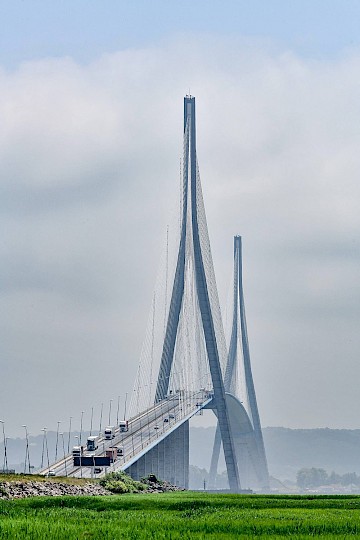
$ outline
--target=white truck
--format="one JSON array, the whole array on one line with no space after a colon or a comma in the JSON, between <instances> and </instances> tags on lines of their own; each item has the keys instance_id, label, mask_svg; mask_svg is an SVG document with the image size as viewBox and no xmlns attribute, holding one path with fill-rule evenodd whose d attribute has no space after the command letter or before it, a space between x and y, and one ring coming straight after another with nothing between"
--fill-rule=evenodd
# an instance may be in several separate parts
<instances>
[{"instance_id":1,"label":"white truck","mask_svg":"<svg viewBox=\"0 0 360 540\"><path fill-rule=\"evenodd\" d=\"M119 423L119 428L120 432L127 432L128 430L128 421L126 420L121 420Z\"/></svg>"},{"instance_id":2,"label":"white truck","mask_svg":"<svg viewBox=\"0 0 360 540\"><path fill-rule=\"evenodd\" d=\"M87 440L87 451L95 451L98 447L98 436L89 436Z\"/></svg>"},{"instance_id":3,"label":"white truck","mask_svg":"<svg viewBox=\"0 0 360 540\"><path fill-rule=\"evenodd\" d=\"M72 452L73 457L81 457L79 456L83 455L84 447L82 446L74 446Z\"/></svg>"},{"instance_id":4,"label":"white truck","mask_svg":"<svg viewBox=\"0 0 360 540\"><path fill-rule=\"evenodd\" d=\"M114 426L107 426L104 431L105 439L110 440L114 438L115 438L115 430Z\"/></svg>"}]
</instances>

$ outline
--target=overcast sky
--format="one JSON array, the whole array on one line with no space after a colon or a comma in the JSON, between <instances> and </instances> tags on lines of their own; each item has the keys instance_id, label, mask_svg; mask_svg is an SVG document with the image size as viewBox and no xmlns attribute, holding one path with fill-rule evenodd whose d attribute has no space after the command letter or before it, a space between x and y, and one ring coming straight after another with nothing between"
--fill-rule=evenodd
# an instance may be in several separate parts
<instances>
[{"instance_id":1,"label":"overcast sky","mask_svg":"<svg viewBox=\"0 0 360 540\"><path fill-rule=\"evenodd\" d=\"M166 226L178 196L179 161L182 151L183 96L190 90L197 100L198 155L214 261L221 300L224 305L232 268L233 234L243 235L244 282L252 367L263 426L359 428L360 334L360 214L359 210L360 136L360 5L358 1L311 0L146 1L84 0L55 2L4 0L0 6L0 204L1 210L0 415L10 436L19 435L25 422L34 435L44 426L54 430L59 419L67 426L70 414L77 428L82 410L88 425L91 410L131 392L146 326Z\"/></svg>"}]
</instances>

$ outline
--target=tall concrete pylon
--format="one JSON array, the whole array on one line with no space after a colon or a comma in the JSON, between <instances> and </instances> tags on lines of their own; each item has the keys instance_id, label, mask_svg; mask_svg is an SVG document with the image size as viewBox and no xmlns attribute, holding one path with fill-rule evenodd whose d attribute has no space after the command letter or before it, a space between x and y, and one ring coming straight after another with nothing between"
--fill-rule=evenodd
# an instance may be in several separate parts
<instances>
[{"instance_id":1,"label":"tall concrete pylon","mask_svg":"<svg viewBox=\"0 0 360 540\"><path fill-rule=\"evenodd\" d=\"M197 161L196 148L195 98L189 95L184 98L184 143L183 166L183 191L180 241L168 315L155 396L155 402L162 400L167 395L177 336L181 309L184 295L185 281L185 271L187 263L188 251L186 247L191 244L196 285L195 289L200 312L208 362L213 386L214 400L223 447L230 488L234 493L241 489L239 474L227 407L217 339L217 332L215 327L209 289L214 289L215 283L209 283L209 259L210 247L208 239L206 221L204 217L199 215L199 209L202 205L200 180ZM207 262L205 268L204 261L205 257Z\"/></svg>"},{"instance_id":2,"label":"tall concrete pylon","mask_svg":"<svg viewBox=\"0 0 360 540\"><path fill-rule=\"evenodd\" d=\"M250 483L255 481L255 485L244 485L244 487L253 487L264 490L269 490L269 477L266 457L251 367L243 290L242 267L242 243L241 236L234 236L234 264L232 328L224 382L226 394L238 398L236 415L241 418L241 427L236 428L232 417L230 418L233 430L238 429L238 433L233 433L236 449L238 464L242 479L247 478ZM215 435L209 478L209 486L214 488L218 464L221 444L221 431L218 423ZM236 372L242 369L245 386L242 392L246 395L235 395L240 393L236 383ZM247 410L242 404L247 402Z\"/></svg>"}]
</instances>

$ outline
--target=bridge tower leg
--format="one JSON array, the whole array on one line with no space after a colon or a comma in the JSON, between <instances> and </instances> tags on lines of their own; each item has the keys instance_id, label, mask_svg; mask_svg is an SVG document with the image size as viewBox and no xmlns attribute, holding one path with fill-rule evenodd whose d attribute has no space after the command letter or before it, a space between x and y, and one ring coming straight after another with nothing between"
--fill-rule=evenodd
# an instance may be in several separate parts
<instances>
[{"instance_id":1,"label":"bridge tower leg","mask_svg":"<svg viewBox=\"0 0 360 540\"><path fill-rule=\"evenodd\" d=\"M256 445L256 456L253 456L262 489L268 489L269 485L269 477L267 463L255 390L252 374L245 311L243 288L242 271L242 245L241 236L234 236L234 273L233 296L233 310L232 329L227 363L224 381L225 390L230 393L234 393L234 378L236 365L238 361L238 335L239 329L241 336L241 345L243 356L243 364L246 392L248 396L239 396L242 400L247 398L249 405L249 409L250 417L253 428ZM216 430L210 469L209 480L210 486L214 486L218 463L221 443L221 434L219 424Z\"/></svg>"},{"instance_id":2,"label":"bridge tower leg","mask_svg":"<svg viewBox=\"0 0 360 540\"><path fill-rule=\"evenodd\" d=\"M204 257L199 228L198 201L200 184L196 152L195 98L187 95L184 99L184 151L183 174L183 200L180 243L165 335L156 392L155 401L163 400L167 393L169 381L174 355L175 345L184 291L184 282L186 258L186 241L190 237L193 249L195 270L196 290L201 316L207 354L213 386L215 403L226 463L230 489L235 492L241 489L239 475L225 398L225 392L216 333L209 295L209 286L204 265ZM210 247L208 243L204 248L210 252Z\"/></svg>"}]
</instances>

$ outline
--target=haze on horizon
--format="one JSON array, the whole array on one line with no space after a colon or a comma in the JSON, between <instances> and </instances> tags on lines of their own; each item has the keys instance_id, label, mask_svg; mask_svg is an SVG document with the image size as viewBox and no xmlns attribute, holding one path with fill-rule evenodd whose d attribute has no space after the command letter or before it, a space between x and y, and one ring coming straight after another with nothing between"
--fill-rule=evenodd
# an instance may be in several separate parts
<instances>
[{"instance_id":1,"label":"haze on horizon","mask_svg":"<svg viewBox=\"0 0 360 540\"><path fill-rule=\"evenodd\" d=\"M360 103L359 93L360 41L355 22L360 17L360 5L354 1L311 2L279 0L184 2L175 7L162 0L107 3L64 0L60 5L15 1L2 3L0 60L1 254L0 371L1 375L0 418L6 421L7 436L22 435L24 423L34 435L44 426L55 431L57 421L73 417L75 430L82 410L88 423L92 405L98 415L100 405L132 391L169 215L178 202L179 162L182 151L182 98L190 90L196 96L198 157L214 263L221 302L224 307L231 277L233 234L243 235L245 299L254 382L263 426L358 428L359 390L360 243L359 239Z\"/></svg>"}]
</instances>

